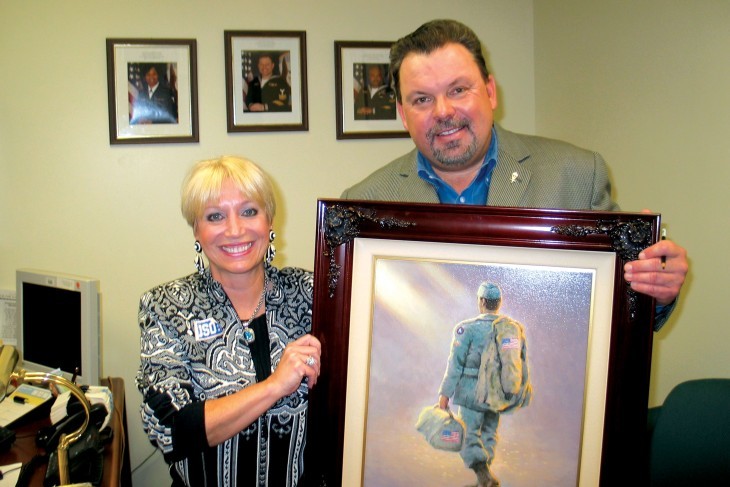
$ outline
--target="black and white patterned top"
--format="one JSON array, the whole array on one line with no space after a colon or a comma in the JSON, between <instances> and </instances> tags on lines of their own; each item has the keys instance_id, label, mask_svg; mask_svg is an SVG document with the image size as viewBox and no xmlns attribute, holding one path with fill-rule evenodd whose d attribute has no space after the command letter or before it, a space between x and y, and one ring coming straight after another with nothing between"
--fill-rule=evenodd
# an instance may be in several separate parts
<instances>
[{"instance_id":1,"label":"black and white patterned top","mask_svg":"<svg viewBox=\"0 0 730 487\"><path fill-rule=\"evenodd\" d=\"M208 447L204 423L204 400L231 394L256 382L256 373L251 351L242 339L243 326L222 287L206 270L202 276L197 273L155 287L141 297L139 315L141 334L141 364L135 381L143 397L141 411L143 426L150 441L160 449L169 465L174 486L296 486L303 473L308 388L304 382L294 394L281 399L265 414L237 435L215 447ZM278 269L266 266L269 283L265 298L272 371L276 368L288 343L311 331L313 288L313 274L297 268Z\"/></svg>"}]
</instances>

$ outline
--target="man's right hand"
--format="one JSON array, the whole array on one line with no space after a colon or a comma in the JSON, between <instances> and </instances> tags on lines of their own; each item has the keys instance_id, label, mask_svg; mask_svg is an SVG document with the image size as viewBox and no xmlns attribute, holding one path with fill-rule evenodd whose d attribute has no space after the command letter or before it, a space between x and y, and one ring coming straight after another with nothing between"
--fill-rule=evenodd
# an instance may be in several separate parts
<instances>
[{"instance_id":1,"label":"man's right hand","mask_svg":"<svg viewBox=\"0 0 730 487\"><path fill-rule=\"evenodd\" d=\"M441 395L440 394L438 404L439 408L443 409L444 410L448 409L449 398L447 396Z\"/></svg>"}]
</instances>

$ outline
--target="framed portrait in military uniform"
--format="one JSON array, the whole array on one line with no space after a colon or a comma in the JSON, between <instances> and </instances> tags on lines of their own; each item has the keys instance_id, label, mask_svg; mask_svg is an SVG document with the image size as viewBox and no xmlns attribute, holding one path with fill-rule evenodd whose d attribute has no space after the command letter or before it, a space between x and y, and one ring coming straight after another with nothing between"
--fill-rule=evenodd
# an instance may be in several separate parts
<instances>
[{"instance_id":1,"label":"framed portrait in military uniform","mask_svg":"<svg viewBox=\"0 0 730 487\"><path fill-rule=\"evenodd\" d=\"M633 291L622 278L623 265L659 239L660 215L651 214L335 200L318 201L313 332L322 342L322 374L311 393L307 467L319 485L474 485L474 468L486 450L491 473L505 485L550 485L603 486L620 485L626 472L640 480L645 475L647 446L644 440L649 388L654 301ZM464 423L464 440L454 430L443 431L438 443L464 441L459 452L435 448L418 432L419 415L430 406L435 407L446 397L448 410Z\"/></svg>"},{"instance_id":2,"label":"framed portrait in military uniform","mask_svg":"<svg viewBox=\"0 0 730 487\"><path fill-rule=\"evenodd\" d=\"M225 31L226 87L228 132L271 131L308 131L306 52L306 33L302 31Z\"/></svg>"},{"instance_id":3,"label":"framed portrait in military uniform","mask_svg":"<svg viewBox=\"0 0 730 487\"><path fill-rule=\"evenodd\" d=\"M109 119L110 144L138 144L198 142L197 69L197 44L195 39L106 39Z\"/></svg>"},{"instance_id":4,"label":"framed portrait in military uniform","mask_svg":"<svg viewBox=\"0 0 730 487\"><path fill-rule=\"evenodd\" d=\"M408 137L396 107L396 96L389 68L389 52L392 42L382 41L335 41L335 71L337 139L390 138Z\"/></svg>"}]
</instances>

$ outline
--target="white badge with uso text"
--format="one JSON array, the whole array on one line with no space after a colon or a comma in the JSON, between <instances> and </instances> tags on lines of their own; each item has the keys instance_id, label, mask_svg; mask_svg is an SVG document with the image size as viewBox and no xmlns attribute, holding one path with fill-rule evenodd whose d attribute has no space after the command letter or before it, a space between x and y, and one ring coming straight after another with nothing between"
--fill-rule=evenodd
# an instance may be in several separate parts
<instances>
[{"instance_id":1,"label":"white badge with uso text","mask_svg":"<svg viewBox=\"0 0 730 487\"><path fill-rule=\"evenodd\" d=\"M212 318L208 318L204 320L197 320L193 322L193 327L194 335L197 341L208 340L215 338L223 334L223 329L219 323Z\"/></svg>"}]
</instances>

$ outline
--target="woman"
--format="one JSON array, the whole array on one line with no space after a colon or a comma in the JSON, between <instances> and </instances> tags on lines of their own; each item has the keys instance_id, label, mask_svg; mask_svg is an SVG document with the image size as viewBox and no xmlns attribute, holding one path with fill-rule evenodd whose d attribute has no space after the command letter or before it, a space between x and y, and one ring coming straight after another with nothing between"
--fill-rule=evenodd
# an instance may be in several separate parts
<instances>
[{"instance_id":1,"label":"woman","mask_svg":"<svg viewBox=\"0 0 730 487\"><path fill-rule=\"evenodd\" d=\"M312 273L293 268L277 269L269 264L274 255L272 222L276 209L271 183L261 169L248 160L234 157L198 162L191 170L182 186L182 214L194 231L197 273L158 286L141 296L139 319L141 331L141 365L135 382L143 395L142 414L143 426L151 442L163 451L175 486L296 486L303 473L308 389L315 385L319 372L321 347L317 339L310 335L313 288ZM205 269L200 251L208 258L209 266Z\"/></svg>"}]
</instances>

